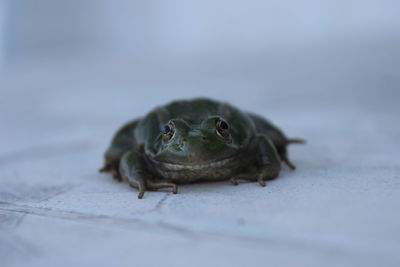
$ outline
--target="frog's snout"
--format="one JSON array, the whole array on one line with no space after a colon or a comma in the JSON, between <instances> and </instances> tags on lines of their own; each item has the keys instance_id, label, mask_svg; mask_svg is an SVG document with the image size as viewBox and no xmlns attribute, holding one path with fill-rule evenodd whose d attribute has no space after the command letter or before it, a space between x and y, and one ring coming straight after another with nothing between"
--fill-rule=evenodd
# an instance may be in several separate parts
<instances>
[{"instance_id":1,"label":"frog's snout","mask_svg":"<svg viewBox=\"0 0 400 267\"><path fill-rule=\"evenodd\" d=\"M236 153L233 147L213 131L201 129L190 129L186 131L177 131L174 137L162 147L156 158L161 161L185 163L189 163L191 164L201 162L207 162L222 158L225 158L230 155Z\"/></svg>"},{"instance_id":2,"label":"frog's snout","mask_svg":"<svg viewBox=\"0 0 400 267\"><path fill-rule=\"evenodd\" d=\"M188 161L191 161L204 160L204 155L206 154L207 148L206 142L207 138L204 136L198 135L196 136L191 136L187 138L184 138L181 142L181 147Z\"/></svg>"},{"instance_id":3,"label":"frog's snout","mask_svg":"<svg viewBox=\"0 0 400 267\"><path fill-rule=\"evenodd\" d=\"M195 162L207 160L213 156L212 150L212 146L210 146L210 137L207 136L199 130L191 130L184 135L186 136L177 136L177 138L173 139L172 142L167 145L160 154L162 157L167 156L170 161L173 157L174 159L180 162Z\"/></svg>"}]
</instances>

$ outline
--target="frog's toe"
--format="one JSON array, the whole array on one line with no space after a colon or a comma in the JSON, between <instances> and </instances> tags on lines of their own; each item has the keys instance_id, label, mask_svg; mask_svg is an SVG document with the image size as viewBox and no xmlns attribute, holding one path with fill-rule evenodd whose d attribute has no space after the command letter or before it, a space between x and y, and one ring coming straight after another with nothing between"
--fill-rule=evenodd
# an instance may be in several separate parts
<instances>
[{"instance_id":1,"label":"frog's toe","mask_svg":"<svg viewBox=\"0 0 400 267\"><path fill-rule=\"evenodd\" d=\"M117 171L119 170L115 170L115 169L111 171L112 175L114 179L115 180L119 182L122 182L122 178L119 172Z\"/></svg>"},{"instance_id":2,"label":"frog's toe","mask_svg":"<svg viewBox=\"0 0 400 267\"><path fill-rule=\"evenodd\" d=\"M156 182L148 181L147 183L147 187L150 191L151 190L157 191L158 189L167 188L172 188L172 192L173 194L177 194L178 192L178 188L177 184L173 183L163 182Z\"/></svg>"},{"instance_id":3,"label":"frog's toe","mask_svg":"<svg viewBox=\"0 0 400 267\"><path fill-rule=\"evenodd\" d=\"M105 165L97 171L101 172L99 173L110 172L112 168L111 167L109 164L105 164Z\"/></svg>"},{"instance_id":4,"label":"frog's toe","mask_svg":"<svg viewBox=\"0 0 400 267\"><path fill-rule=\"evenodd\" d=\"M146 187L144 183L138 183L138 187L139 191L138 195L138 199L142 199L146 190Z\"/></svg>"},{"instance_id":5,"label":"frog's toe","mask_svg":"<svg viewBox=\"0 0 400 267\"><path fill-rule=\"evenodd\" d=\"M257 182L258 182L260 186L265 187L267 185L263 177L259 176L261 177L258 177Z\"/></svg>"},{"instance_id":6,"label":"frog's toe","mask_svg":"<svg viewBox=\"0 0 400 267\"><path fill-rule=\"evenodd\" d=\"M230 182L234 185L238 185L239 184L237 180L239 179L244 180L250 181L253 182L258 182L261 186L265 187L267 185L264 178L261 176L253 175L255 176L245 175L241 175L234 177L230 178Z\"/></svg>"},{"instance_id":7,"label":"frog's toe","mask_svg":"<svg viewBox=\"0 0 400 267\"><path fill-rule=\"evenodd\" d=\"M146 185L142 182L136 181L138 182L133 183L128 181L128 184L133 188L137 188L139 191L138 195L138 199L142 199L144 195L144 194L147 189Z\"/></svg>"},{"instance_id":8,"label":"frog's toe","mask_svg":"<svg viewBox=\"0 0 400 267\"><path fill-rule=\"evenodd\" d=\"M135 188L139 190L138 197L138 199L142 199L144 195L145 191L147 191L147 189L146 185L142 179L127 179L128 184L133 188Z\"/></svg>"},{"instance_id":9,"label":"frog's toe","mask_svg":"<svg viewBox=\"0 0 400 267\"><path fill-rule=\"evenodd\" d=\"M231 177L233 178L230 178L230 182L234 185L236 186L240 184L238 183L237 179L239 178L235 177Z\"/></svg>"},{"instance_id":10,"label":"frog's toe","mask_svg":"<svg viewBox=\"0 0 400 267\"><path fill-rule=\"evenodd\" d=\"M296 168L296 166L289 160L287 152L287 148L286 147L280 151L280 155L281 159L290 169L295 170ZM294 139L288 139L286 142L286 146L290 144L305 144L306 142L305 140L296 138Z\"/></svg>"},{"instance_id":11,"label":"frog's toe","mask_svg":"<svg viewBox=\"0 0 400 267\"><path fill-rule=\"evenodd\" d=\"M287 155L285 155L282 157L282 161L285 162L285 163L290 169L295 170L296 168L296 166L292 163L291 162L288 158Z\"/></svg>"},{"instance_id":12,"label":"frog's toe","mask_svg":"<svg viewBox=\"0 0 400 267\"><path fill-rule=\"evenodd\" d=\"M117 168L116 168L111 165L106 165L100 169L99 168L99 172L104 173L111 173L114 179L115 180L119 182L123 181L122 180L122 178Z\"/></svg>"}]
</instances>

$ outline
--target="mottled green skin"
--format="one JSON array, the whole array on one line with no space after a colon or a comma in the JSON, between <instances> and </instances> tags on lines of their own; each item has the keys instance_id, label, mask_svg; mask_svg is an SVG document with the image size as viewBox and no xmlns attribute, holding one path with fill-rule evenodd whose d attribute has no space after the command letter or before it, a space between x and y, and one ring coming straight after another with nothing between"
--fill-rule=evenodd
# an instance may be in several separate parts
<instances>
[{"instance_id":1,"label":"mottled green skin","mask_svg":"<svg viewBox=\"0 0 400 267\"><path fill-rule=\"evenodd\" d=\"M236 178L257 181L264 186L264 181L276 178L281 170L281 160L287 163L289 167L294 168L287 158L286 146L290 143L299 143L303 140L290 140L278 129L263 118L253 114L243 112L228 104L206 99L195 99L186 101L176 101L164 106L156 108L144 117L128 123L117 132L105 154L105 165L100 171L111 172L117 180L126 180L130 185L139 189L139 198L142 198L145 190L155 190L166 187L173 187L173 193L177 192L177 184L201 181L212 181L230 179L233 184L237 184ZM224 137L216 133L216 122L219 118L229 123L229 136ZM173 126L175 132L172 139L166 141L161 130L167 123Z\"/></svg>"}]
</instances>

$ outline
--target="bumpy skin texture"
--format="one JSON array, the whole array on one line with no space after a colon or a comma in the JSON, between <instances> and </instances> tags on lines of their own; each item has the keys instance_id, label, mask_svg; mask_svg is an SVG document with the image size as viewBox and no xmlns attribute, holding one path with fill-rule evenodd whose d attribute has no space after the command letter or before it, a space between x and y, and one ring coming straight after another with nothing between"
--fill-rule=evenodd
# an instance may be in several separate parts
<instances>
[{"instance_id":1,"label":"bumpy skin texture","mask_svg":"<svg viewBox=\"0 0 400 267\"><path fill-rule=\"evenodd\" d=\"M265 181L277 178L281 169L281 161L285 162L290 168L295 169L294 165L287 159L287 146L291 143L304 143L299 139L287 139L281 131L265 119L257 115L243 112L228 104L206 99L194 99L186 101L176 101L164 106L156 108L141 119L131 121L118 130L105 154L105 164L100 172L110 172L117 181L126 181L133 187L139 189L139 198L143 197L145 191L163 188L172 188L172 193L177 193L177 184L205 181L230 180L235 186L238 179L257 181L260 185L265 186Z\"/></svg>"}]
</instances>

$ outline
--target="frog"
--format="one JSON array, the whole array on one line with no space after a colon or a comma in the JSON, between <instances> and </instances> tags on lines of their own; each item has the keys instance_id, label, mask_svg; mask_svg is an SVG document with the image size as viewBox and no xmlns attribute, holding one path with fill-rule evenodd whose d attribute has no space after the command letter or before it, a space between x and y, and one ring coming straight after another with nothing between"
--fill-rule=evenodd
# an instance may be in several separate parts
<instances>
[{"instance_id":1,"label":"frog","mask_svg":"<svg viewBox=\"0 0 400 267\"><path fill-rule=\"evenodd\" d=\"M278 128L268 120L259 115L242 110L228 103L206 98L195 98L184 100L176 100L165 105L156 107L143 117L132 120L124 125L117 131L104 155L104 166L98 171L109 173L118 181L124 181L139 191L137 198L141 199L146 191L157 191L164 188L178 194L178 185L199 182L205 182L229 180L233 185L238 185L240 180L255 182L262 186L266 186L266 181L277 178L281 170L282 161L291 169L296 169L295 165L289 160L287 148L289 144L302 144L306 142L302 139L296 138L290 139Z\"/></svg>"}]
</instances>

